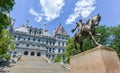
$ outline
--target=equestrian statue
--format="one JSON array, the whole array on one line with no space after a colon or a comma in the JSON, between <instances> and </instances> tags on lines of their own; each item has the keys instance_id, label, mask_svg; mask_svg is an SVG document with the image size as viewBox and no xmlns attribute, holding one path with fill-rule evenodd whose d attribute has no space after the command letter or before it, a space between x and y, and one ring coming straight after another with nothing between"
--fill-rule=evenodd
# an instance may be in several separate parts
<instances>
[{"instance_id":1,"label":"equestrian statue","mask_svg":"<svg viewBox=\"0 0 120 73\"><path fill-rule=\"evenodd\" d=\"M83 23L81 18L79 21L79 22L76 23L76 25L72 30L73 33L78 27L78 31L74 36L73 40L75 49L77 49L77 43L80 44L80 49L82 53L83 51L83 47L82 49L83 41L84 39L88 38L92 39L92 41L97 45L101 45L98 43L100 40L100 38L101 34L96 32L95 27L96 26L98 26L101 19L101 17L98 13L98 15L92 17L88 20L86 24ZM94 37L95 36L99 36L99 39L96 41Z\"/></svg>"}]
</instances>

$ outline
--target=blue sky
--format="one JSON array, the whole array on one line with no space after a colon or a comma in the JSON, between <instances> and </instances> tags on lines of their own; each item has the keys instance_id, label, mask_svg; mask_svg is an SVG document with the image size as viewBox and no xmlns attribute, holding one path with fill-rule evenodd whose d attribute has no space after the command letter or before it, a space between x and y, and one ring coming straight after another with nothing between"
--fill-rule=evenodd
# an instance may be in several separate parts
<instances>
[{"instance_id":1,"label":"blue sky","mask_svg":"<svg viewBox=\"0 0 120 73\"><path fill-rule=\"evenodd\" d=\"M11 17L16 20L16 22L14 26L15 28L19 27L27 22L25 21L28 20L29 20L29 26L37 27L39 28L43 28L43 24L46 24L46 28L47 28L49 32L53 34L53 30L58 27L59 24L63 24L62 25L71 36L75 33L71 33L71 29L75 26L75 24L78 20L82 18L84 23L92 16L97 15L99 13L102 17L101 22L100 20L100 25L112 26L116 26L116 25L120 24L120 4L120 0L87 0L15 0L15 5L12 12L11 13Z\"/></svg>"}]
</instances>

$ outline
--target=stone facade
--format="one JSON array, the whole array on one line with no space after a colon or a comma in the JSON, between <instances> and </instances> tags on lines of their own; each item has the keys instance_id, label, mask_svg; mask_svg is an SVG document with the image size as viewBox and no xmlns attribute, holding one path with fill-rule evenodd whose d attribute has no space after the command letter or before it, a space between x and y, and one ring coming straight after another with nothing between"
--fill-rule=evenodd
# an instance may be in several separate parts
<instances>
[{"instance_id":1,"label":"stone facade","mask_svg":"<svg viewBox=\"0 0 120 73\"><path fill-rule=\"evenodd\" d=\"M54 59L55 58L57 54L59 54L63 55L62 57L64 60L64 56L63 53L65 49L66 44L66 40L69 36L65 30L62 26L61 23L56 31L55 29L54 35L52 35L45 29L41 29L30 27L23 25L21 27L13 29L12 27L10 30L11 33L14 37L14 44L16 47L17 51L22 53L23 55L34 56L45 56L51 59Z\"/></svg>"}]
</instances>

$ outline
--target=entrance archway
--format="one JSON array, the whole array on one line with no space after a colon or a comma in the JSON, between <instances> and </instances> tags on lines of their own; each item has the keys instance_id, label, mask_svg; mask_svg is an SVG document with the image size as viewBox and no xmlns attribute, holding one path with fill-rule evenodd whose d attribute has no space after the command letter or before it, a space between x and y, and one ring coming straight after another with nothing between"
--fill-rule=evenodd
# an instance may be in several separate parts
<instances>
[{"instance_id":1,"label":"entrance archway","mask_svg":"<svg viewBox=\"0 0 120 73\"><path fill-rule=\"evenodd\" d=\"M30 52L32 53L29 55L34 56L34 52Z\"/></svg>"},{"instance_id":2,"label":"entrance archway","mask_svg":"<svg viewBox=\"0 0 120 73\"><path fill-rule=\"evenodd\" d=\"M28 51L26 51L25 50L24 55L28 55Z\"/></svg>"},{"instance_id":3,"label":"entrance archway","mask_svg":"<svg viewBox=\"0 0 120 73\"><path fill-rule=\"evenodd\" d=\"M38 51L37 56L41 56L41 53L39 52Z\"/></svg>"}]
</instances>

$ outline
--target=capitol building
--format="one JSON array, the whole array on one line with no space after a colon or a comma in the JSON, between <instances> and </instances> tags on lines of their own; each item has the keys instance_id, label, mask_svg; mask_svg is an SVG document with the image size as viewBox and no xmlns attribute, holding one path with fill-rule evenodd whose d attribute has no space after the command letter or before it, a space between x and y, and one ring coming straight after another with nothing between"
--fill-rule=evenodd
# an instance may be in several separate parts
<instances>
[{"instance_id":1,"label":"capitol building","mask_svg":"<svg viewBox=\"0 0 120 73\"><path fill-rule=\"evenodd\" d=\"M61 56L62 54L62 59L65 59L64 54L65 49L66 45L66 41L69 36L67 32L65 31L64 27L60 24L56 30L54 31L54 35L53 35L48 32L45 27L47 25L44 25L44 29L33 27L32 26L30 27L27 25L23 25L17 28L10 27L12 28L10 28L10 32L13 36L14 38L13 42L14 40L14 44L18 52L22 53L23 55L34 56L43 56L48 58L54 60L56 56L60 54Z\"/></svg>"}]
</instances>

